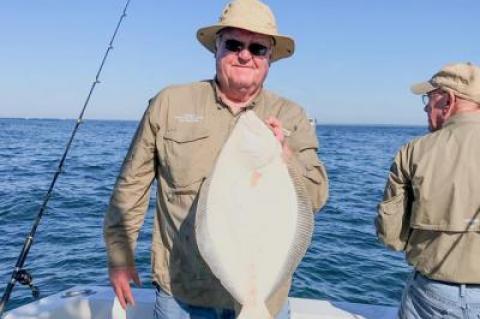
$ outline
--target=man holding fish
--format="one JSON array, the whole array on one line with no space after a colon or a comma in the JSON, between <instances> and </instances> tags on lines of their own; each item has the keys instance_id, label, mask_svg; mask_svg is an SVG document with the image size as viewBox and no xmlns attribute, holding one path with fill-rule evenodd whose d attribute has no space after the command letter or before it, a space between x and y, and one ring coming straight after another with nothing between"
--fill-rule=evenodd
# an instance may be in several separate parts
<instances>
[{"instance_id":1,"label":"man holding fish","mask_svg":"<svg viewBox=\"0 0 480 319\"><path fill-rule=\"evenodd\" d=\"M289 270L278 274L271 291L264 301L269 317L288 318L288 293L291 283L291 274L305 252L310 237L297 229L313 229L312 213L318 211L326 202L328 195L328 181L325 169L317 155L318 143L315 132L301 107L292 102L264 89L263 85L272 62L291 56L294 51L294 40L278 33L274 16L266 5L257 0L234 0L224 8L218 24L197 30L197 40L216 56L216 76L214 80L167 87L152 99L136 132L116 183L105 219L104 233L108 256L110 281L123 307L135 303L128 282L141 283L135 268L134 253L136 240L148 206L150 185L157 179L157 195L152 244L152 273L157 295L154 313L156 318L235 318L243 301L239 300L212 271L218 266L203 258L209 242L196 242L206 237L196 235L196 216L199 195L216 166L217 159L239 122L243 123L244 132L236 134L248 154L255 154L248 159L255 167L245 185L264 190L269 199L259 198L260 202L273 204L269 210L276 210L272 196L282 197L281 186L292 195L293 209L284 213L298 219L298 227L290 229L292 241L278 247L264 246L265 254L274 250ZM283 178L277 188L273 181L278 180L263 169L272 161L259 152L258 145L271 146L272 154L281 154L281 161L276 161ZM275 220L271 220L271 225L262 229L262 233L270 234L269 228L276 228ZM310 215L297 218L297 205L302 214L307 206ZM247 225L253 220L243 220L236 227ZM302 238L302 247L296 247L296 238ZM262 126L270 128L269 136L265 136ZM255 142L257 130L263 144ZM242 136L250 138L252 143L246 145ZM310 222L308 227L301 223L302 218ZM261 221L262 216L251 215ZM256 159L266 165L257 165ZM289 178L289 170L295 178ZM204 247L200 253L198 246Z\"/></svg>"}]
</instances>

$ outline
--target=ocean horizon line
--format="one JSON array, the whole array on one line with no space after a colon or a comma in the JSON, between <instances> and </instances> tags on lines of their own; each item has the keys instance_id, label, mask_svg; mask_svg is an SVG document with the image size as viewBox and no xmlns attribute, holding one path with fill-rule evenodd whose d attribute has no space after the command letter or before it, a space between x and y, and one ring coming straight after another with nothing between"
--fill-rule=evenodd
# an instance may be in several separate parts
<instances>
[{"instance_id":1,"label":"ocean horizon line","mask_svg":"<svg viewBox=\"0 0 480 319\"><path fill-rule=\"evenodd\" d=\"M316 117L317 126L357 126L380 127L426 127L426 124L410 123L377 123L373 122L369 123L340 122L323 122ZM76 118L46 117L4 117L0 116L0 120L35 120L58 121L75 121L78 119ZM83 118L82 122L93 121L120 122L134 122L138 123L141 119L126 119L104 118Z\"/></svg>"}]
</instances>

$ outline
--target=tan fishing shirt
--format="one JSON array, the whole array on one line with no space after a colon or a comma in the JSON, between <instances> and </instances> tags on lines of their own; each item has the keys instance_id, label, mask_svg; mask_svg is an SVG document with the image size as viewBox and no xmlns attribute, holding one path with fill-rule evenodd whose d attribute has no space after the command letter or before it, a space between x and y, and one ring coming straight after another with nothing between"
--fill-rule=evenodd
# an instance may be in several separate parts
<instances>
[{"instance_id":1,"label":"tan fishing shirt","mask_svg":"<svg viewBox=\"0 0 480 319\"><path fill-rule=\"evenodd\" d=\"M105 216L104 233L108 253L109 267L134 266L134 253L136 240L148 206L150 186L155 178L157 182L156 210L152 243L152 265L153 279L166 291L182 301L194 305L230 308L234 307L233 299L214 276L200 256L195 240L194 227L194 214L198 193L203 181L211 171L217 156L241 113L233 114L219 98L215 81L204 81L187 85L168 87L152 99L134 137L114 189L109 208ZM286 140L294 155L292 159L293 166L304 176L304 181L311 198L312 207L316 211L324 205L328 195L328 181L324 167L317 157L318 144L314 129L310 124L303 110L294 103L263 90L246 109L252 109L263 121L270 116L277 117L289 133ZM269 300L268 305L271 313L277 313L285 301L291 284L289 279Z\"/></svg>"},{"instance_id":2,"label":"tan fishing shirt","mask_svg":"<svg viewBox=\"0 0 480 319\"><path fill-rule=\"evenodd\" d=\"M457 283L471 283L480 284L480 114L468 113L461 113L450 118L440 130L415 140L403 146L397 154L391 169L384 196L384 201L380 204L376 222L378 237L389 247L396 250L405 250L408 262L427 277L438 280Z\"/></svg>"}]
</instances>

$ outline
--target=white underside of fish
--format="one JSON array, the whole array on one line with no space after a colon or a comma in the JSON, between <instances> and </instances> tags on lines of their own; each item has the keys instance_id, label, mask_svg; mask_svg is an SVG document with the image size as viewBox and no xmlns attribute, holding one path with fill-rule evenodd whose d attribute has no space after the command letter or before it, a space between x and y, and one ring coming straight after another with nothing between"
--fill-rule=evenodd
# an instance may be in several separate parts
<instances>
[{"instance_id":1,"label":"white underside of fish","mask_svg":"<svg viewBox=\"0 0 480 319\"><path fill-rule=\"evenodd\" d=\"M300 178L293 177L282 155L282 148L269 129L251 110L241 116L219 155L214 170L202 188L197 211L196 228L197 243L201 254L213 272L235 299L243 306L239 318L270 318L265 303L269 296L290 277L303 256L309 244L313 227L313 216Z\"/></svg>"}]
</instances>

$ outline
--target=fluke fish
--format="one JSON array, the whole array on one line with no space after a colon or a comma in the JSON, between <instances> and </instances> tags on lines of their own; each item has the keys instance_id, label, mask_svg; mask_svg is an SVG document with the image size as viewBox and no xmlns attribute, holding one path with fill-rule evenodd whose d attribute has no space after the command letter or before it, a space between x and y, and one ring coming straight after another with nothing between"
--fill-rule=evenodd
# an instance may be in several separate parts
<instances>
[{"instance_id":1,"label":"fluke fish","mask_svg":"<svg viewBox=\"0 0 480 319\"><path fill-rule=\"evenodd\" d=\"M205 182L200 193L196 219L196 235L200 253L215 275L229 292L242 306L239 318L258 319L273 318L266 306L267 299L283 284L289 279L305 254L311 240L313 229L313 215L309 200L300 175L292 168L284 158L281 144L276 140L271 131L256 115L253 111L248 111L241 115L236 125L221 151L211 174Z\"/></svg>"}]
</instances>

